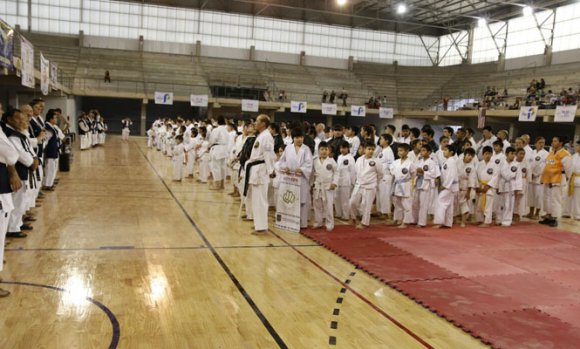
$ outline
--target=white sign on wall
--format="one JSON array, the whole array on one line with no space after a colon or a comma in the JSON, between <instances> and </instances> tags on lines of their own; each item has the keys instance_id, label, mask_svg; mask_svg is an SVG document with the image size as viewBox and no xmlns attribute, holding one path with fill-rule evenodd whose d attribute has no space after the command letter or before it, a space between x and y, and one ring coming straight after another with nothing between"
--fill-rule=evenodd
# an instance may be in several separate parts
<instances>
[{"instance_id":1,"label":"white sign on wall","mask_svg":"<svg viewBox=\"0 0 580 349\"><path fill-rule=\"evenodd\" d=\"M337 115L337 106L336 104L322 103L321 108L323 116L324 115Z\"/></svg>"},{"instance_id":2,"label":"white sign on wall","mask_svg":"<svg viewBox=\"0 0 580 349\"><path fill-rule=\"evenodd\" d=\"M557 106L556 108L554 121L557 122L574 122L575 116L577 109L577 105L571 105L569 106Z\"/></svg>"},{"instance_id":3,"label":"white sign on wall","mask_svg":"<svg viewBox=\"0 0 580 349\"><path fill-rule=\"evenodd\" d=\"M366 107L364 106L360 106L352 105L351 108L351 115L354 116L361 117L365 117L366 115Z\"/></svg>"},{"instance_id":4,"label":"white sign on wall","mask_svg":"<svg viewBox=\"0 0 580 349\"><path fill-rule=\"evenodd\" d=\"M537 106L522 106L520 110L519 119L517 119L521 122L533 122L536 120L538 108Z\"/></svg>"},{"instance_id":5,"label":"white sign on wall","mask_svg":"<svg viewBox=\"0 0 580 349\"><path fill-rule=\"evenodd\" d=\"M190 98L190 102L191 106L198 107L208 107L208 95L191 95Z\"/></svg>"},{"instance_id":6,"label":"white sign on wall","mask_svg":"<svg viewBox=\"0 0 580 349\"><path fill-rule=\"evenodd\" d=\"M155 92L155 104L169 105L173 105L173 93L169 92Z\"/></svg>"},{"instance_id":7,"label":"white sign on wall","mask_svg":"<svg viewBox=\"0 0 580 349\"><path fill-rule=\"evenodd\" d=\"M34 68L34 49L31 43L20 35L21 45L21 81L22 85L28 87L33 88L35 87Z\"/></svg>"},{"instance_id":8,"label":"white sign on wall","mask_svg":"<svg viewBox=\"0 0 580 349\"><path fill-rule=\"evenodd\" d=\"M379 117L385 119L393 119L394 117L394 109L392 108L388 108L380 107L379 112Z\"/></svg>"},{"instance_id":9,"label":"white sign on wall","mask_svg":"<svg viewBox=\"0 0 580 349\"><path fill-rule=\"evenodd\" d=\"M296 113L306 113L307 111L307 102L303 101L291 101L291 112Z\"/></svg>"},{"instance_id":10,"label":"white sign on wall","mask_svg":"<svg viewBox=\"0 0 580 349\"><path fill-rule=\"evenodd\" d=\"M242 111L251 112L258 112L259 110L259 101L257 100L249 100L243 99L242 102L241 107Z\"/></svg>"}]
</instances>

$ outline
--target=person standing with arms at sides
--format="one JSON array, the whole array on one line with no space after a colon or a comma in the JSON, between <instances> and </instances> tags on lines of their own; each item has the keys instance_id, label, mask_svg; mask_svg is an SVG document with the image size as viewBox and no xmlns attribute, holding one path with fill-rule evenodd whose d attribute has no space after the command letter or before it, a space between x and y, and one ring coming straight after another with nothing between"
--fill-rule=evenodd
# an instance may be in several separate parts
<instances>
[{"instance_id":1,"label":"person standing with arms at sides","mask_svg":"<svg viewBox=\"0 0 580 349\"><path fill-rule=\"evenodd\" d=\"M471 148L467 148L463 154L462 158L457 161L458 176L459 184L459 191L457 195L457 199L458 211L461 216L461 227L465 227L467 219L473 212L472 195L472 190L474 191L478 188L477 173L476 174L477 161L475 158L475 150Z\"/></svg>"},{"instance_id":2,"label":"person standing with arms at sides","mask_svg":"<svg viewBox=\"0 0 580 349\"><path fill-rule=\"evenodd\" d=\"M355 160L349 149L350 145L347 141L343 141L340 148L341 153L338 158L337 168L338 176L338 187L336 191L335 208L336 216L348 221L350 219L349 214L350 212L349 201L356 179Z\"/></svg>"},{"instance_id":3,"label":"person standing with arms at sides","mask_svg":"<svg viewBox=\"0 0 580 349\"><path fill-rule=\"evenodd\" d=\"M11 142L0 127L0 261L3 260L6 236L10 214L14 207L11 192L18 192L23 185L19 177L15 166L18 161L19 154ZM0 298L9 296L11 292L0 288ZM2 117L4 112L0 103L0 117ZM0 273L3 269L3 262L0 265Z\"/></svg>"},{"instance_id":4,"label":"person standing with arms at sides","mask_svg":"<svg viewBox=\"0 0 580 349\"><path fill-rule=\"evenodd\" d=\"M549 153L544 149L545 145L545 139L542 137L536 137L535 148L531 154L532 161L531 162L531 179L528 196L529 200L530 211L526 218L538 220L540 212L543 208L544 192L544 184L540 181L546 164L546 160Z\"/></svg>"},{"instance_id":5,"label":"person standing with arms at sides","mask_svg":"<svg viewBox=\"0 0 580 349\"><path fill-rule=\"evenodd\" d=\"M558 224L557 220L562 212L562 184L565 179L562 173L571 174L572 159L569 153L563 148L568 140L565 136L553 137L552 144L552 149L546 159L546 164L542 175L541 180L544 185L544 210L546 214L545 218L538 223L556 227Z\"/></svg>"},{"instance_id":6,"label":"person standing with arms at sides","mask_svg":"<svg viewBox=\"0 0 580 349\"><path fill-rule=\"evenodd\" d=\"M79 117L78 125L78 129L80 138L80 149L83 150L90 148L90 142L89 137L90 129L87 118L86 114L83 111Z\"/></svg>"},{"instance_id":7,"label":"person standing with arms at sides","mask_svg":"<svg viewBox=\"0 0 580 349\"><path fill-rule=\"evenodd\" d=\"M185 146L183 142L183 135L177 135L175 138L176 144L172 151L173 173L173 182L181 182L183 178L183 164L188 162L186 160L187 156L187 152Z\"/></svg>"},{"instance_id":8,"label":"person standing with arms at sides","mask_svg":"<svg viewBox=\"0 0 580 349\"><path fill-rule=\"evenodd\" d=\"M453 223L455 194L459 191L458 174L455 153L455 147L452 145L448 145L443 148L446 160L441 169L441 185L442 189L439 194L438 199L438 204L436 207L434 221L435 225L434 228L440 228L443 226L451 228Z\"/></svg>"},{"instance_id":9,"label":"person standing with arms at sides","mask_svg":"<svg viewBox=\"0 0 580 349\"><path fill-rule=\"evenodd\" d=\"M498 225L506 226L507 227L511 226L513 219L515 201L515 197L522 188L522 180L521 176L520 165L516 160L516 149L510 146L505 150L506 158L500 163L499 191L500 212L497 216L496 220Z\"/></svg>"},{"instance_id":10,"label":"person standing with arms at sides","mask_svg":"<svg viewBox=\"0 0 580 349\"><path fill-rule=\"evenodd\" d=\"M418 159L416 162L408 156L410 148L408 144L404 143L399 143L398 150L399 159L394 161L390 169L391 173L394 178L393 189L393 198L394 212L393 216L394 224L399 226L399 228L405 228L414 221L412 205L413 205L412 186L412 180L416 177L417 171L416 163L419 164Z\"/></svg>"},{"instance_id":11,"label":"person standing with arms at sides","mask_svg":"<svg viewBox=\"0 0 580 349\"><path fill-rule=\"evenodd\" d=\"M376 201L377 209L384 217L387 221L390 219L392 202L392 191L393 177L390 171L390 168L395 159L394 155L390 146L393 140L392 136L386 133L381 135L379 142L382 150L378 157L380 166L382 166L384 175L378 186L378 196Z\"/></svg>"},{"instance_id":12,"label":"person standing with arms at sides","mask_svg":"<svg viewBox=\"0 0 580 349\"><path fill-rule=\"evenodd\" d=\"M274 151L274 140L268 129L270 122L270 118L266 115L262 114L257 117L255 124L255 129L258 134L254 142L250 157L245 163L245 175L244 196L246 199L246 211L248 219L253 219L255 233L263 233L267 232L268 226L268 189L270 177L274 175L274 165L276 157Z\"/></svg>"},{"instance_id":13,"label":"person standing with arms at sides","mask_svg":"<svg viewBox=\"0 0 580 349\"><path fill-rule=\"evenodd\" d=\"M314 160L314 184L313 195L314 217L314 222L313 229L321 228L324 220L327 231L332 231L334 227L334 216L333 211L335 191L337 187L338 176L337 171L337 164L333 158L329 156L330 146L324 141L319 144L319 157Z\"/></svg>"},{"instance_id":14,"label":"person standing with arms at sides","mask_svg":"<svg viewBox=\"0 0 580 349\"><path fill-rule=\"evenodd\" d=\"M356 183L349 202L350 210L350 217L353 224L359 229L367 228L370 224L370 218L372 205L376 195L376 191L378 183L383 177L383 168L373 156L376 146L373 141L368 140L362 145L364 154L357 159L355 167L356 169ZM362 214L361 224L357 224L357 217L360 211Z\"/></svg>"},{"instance_id":15,"label":"person standing with arms at sides","mask_svg":"<svg viewBox=\"0 0 580 349\"><path fill-rule=\"evenodd\" d=\"M196 156L199 161L199 176L197 182L203 183L207 183L209 175L209 143L207 140L207 129L203 126L199 128L199 134L200 136L199 141L196 146Z\"/></svg>"},{"instance_id":16,"label":"person standing with arms at sides","mask_svg":"<svg viewBox=\"0 0 580 349\"><path fill-rule=\"evenodd\" d=\"M25 238L27 235L21 231L26 227L30 230L30 226L23 225L23 216L29 207L30 201L31 190L36 187L36 177L33 172L38 168L40 163L30 143L28 136L24 135L28 127L28 119L17 109L7 111L3 116L2 121L2 127L4 134L8 137L14 148L18 153L18 159L15 168L22 184L19 190L12 192L13 209L9 217L7 237L20 238Z\"/></svg>"},{"instance_id":17,"label":"person standing with arms at sides","mask_svg":"<svg viewBox=\"0 0 580 349\"><path fill-rule=\"evenodd\" d=\"M570 208L570 212L571 218L576 220L580 220L580 141L575 142L575 152L572 158L572 166L570 179L569 184L569 190L568 195L571 202Z\"/></svg>"},{"instance_id":18,"label":"person standing with arms at sides","mask_svg":"<svg viewBox=\"0 0 580 349\"><path fill-rule=\"evenodd\" d=\"M518 148L516 151L516 160L519 164L519 168L521 173L522 182L522 186L519 192L515 192L514 215L514 221L519 222L521 217L528 212L528 204L529 200L528 197L529 183L531 180L531 167L530 163L526 158L527 154L525 148Z\"/></svg>"},{"instance_id":19,"label":"person standing with arms at sides","mask_svg":"<svg viewBox=\"0 0 580 349\"><path fill-rule=\"evenodd\" d=\"M228 152L229 135L226 126L226 122L224 116L219 116L217 121L218 127L212 129L209 139L210 151L209 163L214 185L209 189L220 190L225 188L226 164Z\"/></svg>"},{"instance_id":20,"label":"person standing with arms at sides","mask_svg":"<svg viewBox=\"0 0 580 349\"><path fill-rule=\"evenodd\" d=\"M126 118L122 120L122 139L126 141L128 141L130 134L130 126L133 124L130 118Z\"/></svg>"},{"instance_id":21,"label":"person standing with arms at sides","mask_svg":"<svg viewBox=\"0 0 580 349\"><path fill-rule=\"evenodd\" d=\"M304 136L303 132L301 128L296 128L291 131L294 142L292 146L286 147L284 153L280 159L280 168L283 173L287 174L294 175L300 178L300 198L301 204L300 221L301 219L300 228L307 228L308 224L308 217L310 210L310 205L311 201L310 194L310 177L313 167L313 161L312 154L307 146L303 144Z\"/></svg>"},{"instance_id":22,"label":"person standing with arms at sides","mask_svg":"<svg viewBox=\"0 0 580 349\"><path fill-rule=\"evenodd\" d=\"M491 146L487 146L482 149L483 160L478 163L477 168L479 187L476 191L478 198L476 202L476 222L481 222L480 227L489 227L492 222L494 205L496 190L498 188L499 174L499 166L495 164L495 162L491 161L493 150Z\"/></svg>"},{"instance_id":23,"label":"person standing with arms at sides","mask_svg":"<svg viewBox=\"0 0 580 349\"><path fill-rule=\"evenodd\" d=\"M46 115L46 122L45 127L48 137L44 151L45 165L44 169L45 174L43 186L42 190L53 191L54 189L54 181L56 177L58 166L59 151L61 139L59 138L59 134L56 128L57 118L54 110L50 109Z\"/></svg>"},{"instance_id":24,"label":"person standing with arms at sides","mask_svg":"<svg viewBox=\"0 0 580 349\"><path fill-rule=\"evenodd\" d=\"M422 146L420 159L417 168L417 175L415 185L416 192L413 198L413 217L416 221L418 229L427 226L427 218L429 209L431 205L429 204L432 199L432 189L436 187L436 180L440 175L440 167L432 157L432 150L430 145L426 144Z\"/></svg>"}]
</instances>

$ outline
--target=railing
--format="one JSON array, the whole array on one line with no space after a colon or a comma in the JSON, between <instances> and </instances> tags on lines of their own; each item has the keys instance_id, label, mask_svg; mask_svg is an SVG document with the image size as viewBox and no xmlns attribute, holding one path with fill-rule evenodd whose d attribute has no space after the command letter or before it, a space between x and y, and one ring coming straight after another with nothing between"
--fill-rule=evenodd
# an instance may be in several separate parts
<instances>
[{"instance_id":1,"label":"railing","mask_svg":"<svg viewBox=\"0 0 580 349\"><path fill-rule=\"evenodd\" d=\"M176 96L188 96L192 94L205 94L209 93L207 85L191 84L179 84L166 82L152 81L147 81L145 86L145 82L141 80L113 80L109 83L104 81L104 79L88 78L77 78L75 81L74 88L76 91L99 90L120 93L130 93L136 95L154 94L156 91L163 92L172 92Z\"/></svg>"}]
</instances>

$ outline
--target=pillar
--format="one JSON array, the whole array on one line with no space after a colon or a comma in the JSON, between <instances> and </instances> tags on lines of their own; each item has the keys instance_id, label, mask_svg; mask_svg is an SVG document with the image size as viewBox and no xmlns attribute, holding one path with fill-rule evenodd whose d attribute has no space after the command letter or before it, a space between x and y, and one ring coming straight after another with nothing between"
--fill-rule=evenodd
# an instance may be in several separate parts
<instances>
[{"instance_id":1,"label":"pillar","mask_svg":"<svg viewBox=\"0 0 580 349\"><path fill-rule=\"evenodd\" d=\"M500 72L505 70L505 55L504 53L500 53L498 57L498 61L497 68L498 72Z\"/></svg>"},{"instance_id":2,"label":"pillar","mask_svg":"<svg viewBox=\"0 0 580 349\"><path fill-rule=\"evenodd\" d=\"M140 133L141 137L146 135L147 109L148 99L144 98L141 105L140 121Z\"/></svg>"},{"instance_id":3,"label":"pillar","mask_svg":"<svg viewBox=\"0 0 580 349\"><path fill-rule=\"evenodd\" d=\"M140 35L139 38L139 51L142 52L143 52L144 46L144 39L143 35Z\"/></svg>"},{"instance_id":4,"label":"pillar","mask_svg":"<svg viewBox=\"0 0 580 349\"><path fill-rule=\"evenodd\" d=\"M354 69L354 58L353 56L349 56L348 61L348 69L349 71L353 71Z\"/></svg>"},{"instance_id":5,"label":"pillar","mask_svg":"<svg viewBox=\"0 0 580 349\"><path fill-rule=\"evenodd\" d=\"M304 66L305 64L305 51L301 51L300 56L300 66Z\"/></svg>"},{"instance_id":6,"label":"pillar","mask_svg":"<svg viewBox=\"0 0 580 349\"><path fill-rule=\"evenodd\" d=\"M201 41L199 40L197 40L196 43L195 53L196 57L200 57L201 55Z\"/></svg>"},{"instance_id":7,"label":"pillar","mask_svg":"<svg viewBox=\"0 0 580 349\"><path fill-rule=\"evenodd\" d=\"M85 41L84 35L84 31L82 30L80 30L79 33L79 47L84 47L85 45L84 41Z\"/></svg>"},{"instance_id":8,"label":"pillar","mask_svg":"<svg viewBox=\"0 0 580 349\"><path fill-rule=\"evenodd\" d=\"M249 59L252 61L255 61L256 57L255 56L255 46L253 45L251 46L250 47L250 55Z\"/></svg>"},{"instance_id":9,"label":"pillar","mask_svg":"<svg viewBox=\"0 0 580 349\"><path fill-rule=\"evenodd\" d=\"M544 55L544 65L549 66L552 64L553 52L553 50L551 46L546 45Z\"/></svg>"}]
</instances>

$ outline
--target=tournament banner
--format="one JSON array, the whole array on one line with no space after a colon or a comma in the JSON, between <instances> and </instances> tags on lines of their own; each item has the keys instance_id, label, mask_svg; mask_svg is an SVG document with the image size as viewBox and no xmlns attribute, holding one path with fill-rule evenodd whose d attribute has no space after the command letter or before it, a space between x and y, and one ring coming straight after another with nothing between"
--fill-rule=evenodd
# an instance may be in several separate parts
<instances>
[{"instance_id":1,"label":"tournament banner","mask_svg":"<svg viewBox=\"0 0 580 349\"><path fill-rule=\"evenodd\" d=\"M479 129L483 129L485 127L486 119L486 114L487 108L479 108L478 117L478 124L477 128Z\"/></svg>"},{"instance_id":2,"label":"tournament banner","mask_svg":"<svg viewBox=\"0 0 580 349\"><path fill-rule=\"evenodd\" d=\"M554 121L557 122L574 122L575 117L577 109L577 105L572 105L568 106L557 106L555 112L555 116Z\"/></svg>"},{"instance_id":3,"label":"tournament banner","mask_svg":"<svg viewBox=\"0 0 580 349\"><path fill-rule=\"evenodd\" d=\"M307 102L303 101L291 101L291 112L296 113L306 113L307 111Z\"/></svg>"},{"instance_id":4,"label":"tournament banner","mask_svg":"<svg viewBox=\"0 0 580 349\"><path fill-rule=\"evenodd\" d=\"M53 90L57 90L58 78L58 66L56 63L50 62L50 83L52 87Z\"/></svg>"},{"instance_id":5,"label":"tournament banner","mask_svg":"<svg viewBox=\"0 0 580 349\"><path fill-rule=\"evenodd\" d=\"M0 19L0 66L11 70L13 69L13 56L14 40L13 42L14 34L14 30L6 23Z\"/></svg>"},{"instance_id":6,"label":"tournament banner","mask_svg":"<svg viewBox=\"0 0 580 349\"><path fill-rule=\"evenodd\" d=\"M293 232L300 232L300 203L301 177L299 176L283 174L276 174L282 176L280 182L278 193L276 208L275 225L278 228Z\"/></svg>"},{"instance_id":7,"label":"tournament banner","mask_svg":"<svg viewBox=\"0 0 580 349\"><path fill-rule=\"evenodd\" d=\"M258 112L259 110L259 101L257 100L252 100L242 99L241 110L247 112Z\"/></svg>"},{"instance_id":8,"label":"tournament banner","mask_svg":"<svg viewBox=\"0 0 580 349\"><path fill-rule=\"evenodd\" d=\"M156 90L155 95L155 104L169 105L173 105L173 93L169 92L157 92Z\"/></svg>"},{"instance_id":9,"label":"tournament banner","mask_svg":"<svg viewBox=\"0 0 580 349\"><path fill-rule=\"evenodd\" d=\"M518 120L521 122L533 122L536 120L538 108L537 106L525 106L521 107Z\"/></svg>"},{"instance_id":10,"label":"tournament banner","mask_svg":"<svg viewBox=\"0 0 580 349\"><path fill-rule=\"evenodd\" d=\"M21 74L22 78L21 81L22 85L28 87L33 88L35 87L34 68L34 49L32 45L28 40L21 36L20 35L21 45L21 65L22 63Z\"/></svg>"},{"instance_id":11,"label":"tournament banner","mask_svg":"<svg viewBox=\"0 0 580 349\"><path fill-rule=\"evenodd\" d=\"M394 110L395 109L391 108L380 107L379 112L379 118L386 119L393 119L394 117Z\"/></svg>"},{"instance_id":12,"label":"tournament banner","mask_svg":"<svg viewBox=\"0 0 580 349\"><path fill-rule=\"evenodd\" d=\"M358 106L352 105L351 108L351 116L361 117L365 117L366 115L366 107L364 106Z\"/></svg>"},{"instance_id":13,"label":"tournament banner","mask_svg":"<svg viewBox=\"0 0 580 349\"><path fill-rule=\"evenodd\" d=\"M191 106L196 107L208 107L208 102L209 100L208 95L191 95L190 98L190 102Z\"/></svg>"},{"instance_id":14,"label":"tournament banner","mask_svg":"<svg viewBox=\"0 0 580 349\"><path fill-rule=\"evenodd\" d=\"M40 57L41 79L41 90L43 95L48 95L49 91L49 70L50 72L49 61L42 55L44 54L40 53Z\"/></svg>"},{"instance_id":15,"label":"tournament banner","mask_svg":"<svg viewBox=\"0 0 580 349\"><path fill-rule=\"evenodd\" d=\"M322 103L321 108L322 114L325 115L337 115L337 105L335 104L326 103Z\"/></svg>"}]
</instances>

